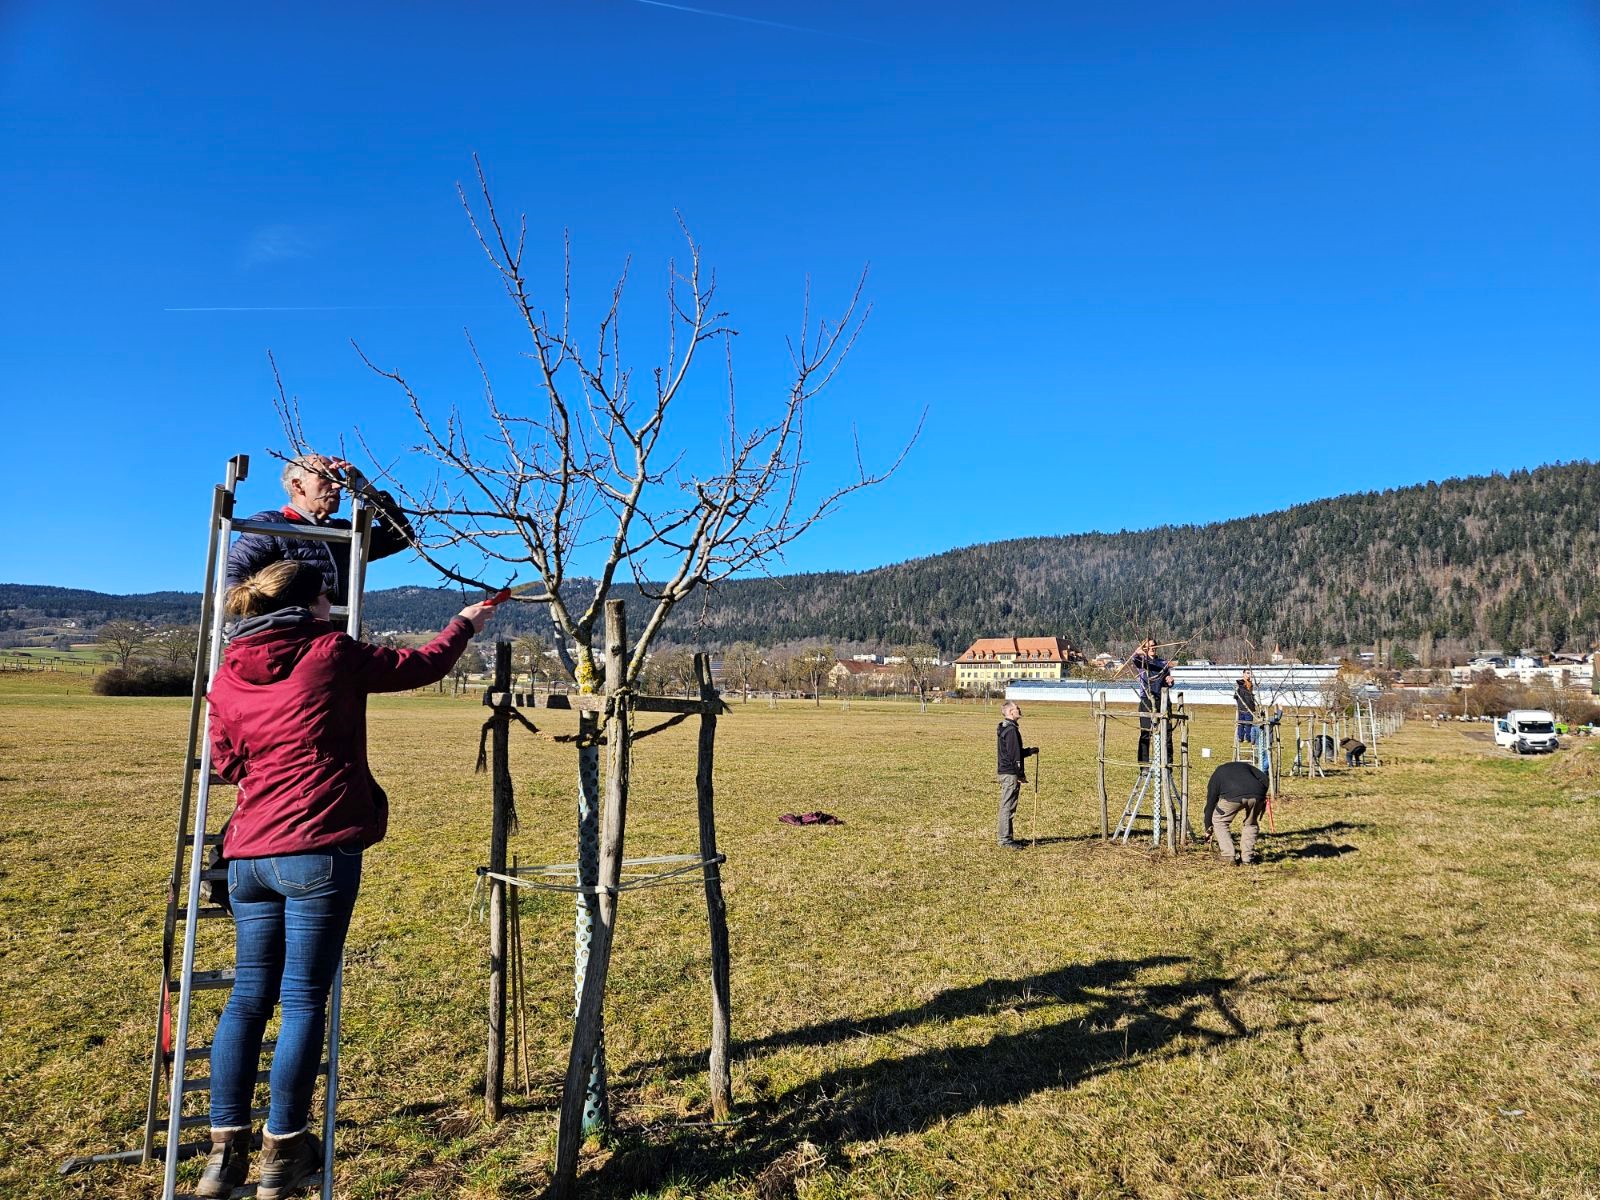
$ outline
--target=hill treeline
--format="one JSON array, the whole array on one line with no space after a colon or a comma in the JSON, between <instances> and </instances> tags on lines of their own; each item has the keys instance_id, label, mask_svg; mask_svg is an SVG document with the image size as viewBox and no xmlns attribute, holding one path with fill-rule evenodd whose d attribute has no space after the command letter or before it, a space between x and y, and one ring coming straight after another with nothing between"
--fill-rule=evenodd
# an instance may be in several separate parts
<instances>
[{"instance_id":1,"label":"hill treeline","mask_svg":"<svg viewBox=\"0 0 1600 1200\"><path fill-rule=\"evenodd\" d=\"M1314 657L1346 647L1388 641L1457 641L1477 646L1567 648L1600 640L1600 465L1577 463L1334 498L1212 525L1020 539L984 544L859 574L831 573L745 581L718 591L705 612L702 637L709 642L776 642L821 634L844 640L901 644L924 639L957 651L981 635L1059 635L1090 648L1134 641L1144 632L1211 645L1241 636L1258 646L1277 645Z\"/></svg>"},{"instance_id":2,"label":"hill treeline","mask_svg":"<svg viewBox=\"0 0 1600 1200\"><path fill-rule=\"evenodd\" d=\"M744 640L767 646L806 640L889 646L929 641L946 651L959 651L980 635L1057 635L1083 646L1125 645L1146 632L1198 646L1224 646L1230 638L1315 656L1382 641L1563 649L1600 641L1600 465L1584 462L1345 496L1212 525L1170 525L1143 531L1030 538L983 544L860 573L831 572L734 581L680 609L663 635L672 643L717 647ZM131 597L9 583L0 587L0 629L41 613L93 623L115 616L162 621L195 619L198 595L167 592ZM462 604L458 592L407 586L368 594L368 624L375 629L436 629ZM535 626L527 610L514 610L496 624ZM633 628L642 620L637 592L625 587Z\"/></svg>"}]
</instances>

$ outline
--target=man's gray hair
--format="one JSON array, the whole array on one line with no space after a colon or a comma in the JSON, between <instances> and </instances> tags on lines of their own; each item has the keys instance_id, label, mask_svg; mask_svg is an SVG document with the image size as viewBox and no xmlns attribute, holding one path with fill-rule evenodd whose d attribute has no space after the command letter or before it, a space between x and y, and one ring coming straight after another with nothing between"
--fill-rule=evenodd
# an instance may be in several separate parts
<instances>
[{"instance_id":1,"label":"man's gray hair","mask_svg":"<svg viewBox=\"0 0 1600 1200\"><path fill-rule=\"evenodd\" d=\"M1007 700L1003 702L1001 710L1003 714L1012 711L1016 711L1020 712L1020 705L1014 700Z\"/></svg>"},{"instance_id":2,"label":"man's gray hair","mask_svg":"<svg viewBox=\"0 0 1600 1200\"><path fill-rule=\"evenodd\" d=\"M306 477L319 475L324 471L325 457L319 454L307 453L298 456L286 462L281 475L281 483L286 493L292 494L292 481Z\"/></svg>"}]
</instances>

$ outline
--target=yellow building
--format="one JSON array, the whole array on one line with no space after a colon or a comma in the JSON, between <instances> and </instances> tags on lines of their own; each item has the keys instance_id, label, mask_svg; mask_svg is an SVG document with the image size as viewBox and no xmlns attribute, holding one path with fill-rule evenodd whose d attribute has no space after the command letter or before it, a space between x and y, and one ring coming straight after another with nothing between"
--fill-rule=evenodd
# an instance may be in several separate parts
<instances>
[{"instance_id":1,"label":"yellow building","mask_svg":"<svg viewBox=\"0 0 1600 1200\"><path fill-rule=\"evenodd\" d=\"M1028 638L984 638L977 641L955 660L955 687L969 690L998 690L1010 681L1020 679L1061 679L1066 677L1069 664L1077 656L1067 640L1053 637Z\"/></svg>"}]
</instances>

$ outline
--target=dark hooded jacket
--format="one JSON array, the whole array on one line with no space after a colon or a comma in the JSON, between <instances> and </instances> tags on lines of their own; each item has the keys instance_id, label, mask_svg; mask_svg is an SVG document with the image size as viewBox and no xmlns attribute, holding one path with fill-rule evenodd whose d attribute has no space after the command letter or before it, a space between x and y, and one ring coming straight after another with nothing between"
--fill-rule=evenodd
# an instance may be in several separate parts
<instances>
[{"instance_id":1,"label":"dark hooded jacket","mask_svg":"<svg viewBox=\"0 0 1600 1200\"><path fill-rule=\"evenodd\" d=\"M1246 685L1244 680L1240 679L1237 683L1234 695L1236 707L1236 718L1239 723L1245 723L1253 720L1258 710L1258 702L1254 688Z\"/></svg>"},{"instance_id":2,"label":"dark hooded jacket","mask_svg":"<svg viewBox=\"0 0 1600 1200\"><path fill-rule=\"evenodd\" d=\"M226 578L230 589L276 561L289 560L306 562L321 569L331 603L342 605L347 602L350 546L346 544L252 532L239 534L228 551ZM373 493L374 520L367 558L369 562L396 554L407 547L412 528L389 492ZM312 524L305 515L287 504L282 509L265 511L249 517L249 521L285 524ZM342 518L329 518L315 523L333 529L349 529L352 523Z\"/></svg>"},{"instance_id":3,"label":"dark hooded jacket","mask_svg":"<svg viewBox=\"0 0 1600 1200\"><path fill-rule=\"evenodd\" d=\"M370 846L385 836L388 798L369 771L366 740L366 698L369 693L399 691L435 683L447 674L473 637L471 622L456 616L432 642L419 649L393 650L360 642L298 607L245 621L237 629L209 691L212 769L240 789L223 848L228 858L251 858Z\"/></svg>"}]
</instances>

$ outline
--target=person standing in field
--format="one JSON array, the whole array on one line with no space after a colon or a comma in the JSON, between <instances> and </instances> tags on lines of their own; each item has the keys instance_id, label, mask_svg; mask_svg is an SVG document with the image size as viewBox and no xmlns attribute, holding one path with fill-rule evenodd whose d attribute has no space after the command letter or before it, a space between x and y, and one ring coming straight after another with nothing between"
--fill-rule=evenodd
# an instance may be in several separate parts
<instances>
[{"instance_id":1,"label":"person standing in field","mask_svg":"<svg viewBox=\"0 0 1600 1200\"><path fill-rule=\"evenodd\" d=\"M1038 747L1023 747L1019 724L1021 714L1020 707L1013 701L1006 701L1002 707L1002 719L997 728L997 775L1000 791L997 836L999 846L1010 849L1022 849L1024 844L1015 839L1013 833L1014 818L1022 783L1026 782L1024 759L1038 754Z\"/></svg>"},{"instance_id":2,"label":"person standing in field","mask_svg":"<svg viewBox=\"0 0 1600 1200\"><path fill-rule=\"evenodd\" d=\"M1254 744L1256 736L1256 719L1258 707L1252 671L1246 670L1241 678L1237 680L1234 696L1236 707L1236 742Z\"/></svg>"},{"instance_id":3,"label":"person standing in field","mask_svg":"<svg viewBox=\"0 0 1600 1200\"><path fill-rule=\"evenodd\" d=\"M240 534L228 551L227 584L231 589L274 562L289 560L306 562L320 569L331 603L341 605L348 603L349 546L335 543L252 532ZM352 472L346 460L305 453L286 464L281 481L290 501L281 509L263 511L248 519L254 521L312 525L341 529L350 529L350 521L332 516L338 511L345 484ZM374 561L397 553L409 546L413 531L396 501L388 492L368 489L364 496L376 511L366 561Z\"/></svg>"},{"instance_id":4,"label":"person standing in field","mask_svg":"<svg viewBox=\"0 0 1600 1200\"><path fill-rule=\"evenodd\" d=\"M1162 694L1173 682L1171 667L1167 660L1155 653L1156 645L1153 639L1147 637L1128 661L1137 671L1137 680L1140 733L1138 743L1137 762L1146 766L1150 761L1151 732L1156 720L1151 714L1160 712ZM1172 762L1172 732L1169 724L1166 733L1166 751L1168 765Z\"/></svg>"},{"instance_id":5,"label":"person standing in field","mask_svg":"<svg viewBox=\"0 0 1600 1200\"><path fill-rule=\"evenodd\" d=\"M323 1051L327 1002L358 891L364 852L387 832L388 799L367 766L367 695L425 686L443 678L485 623L491 604L470 604L421 649L394 650L358 642L328 622L330 603L325 575L317 564L287 560L274 563L229 591L227 608L240 620L208 693L213 770L239 788L224 844L236 945L235 981L217 1028L211 1056L211 1153L196 1191L203 1198L227 1197L247 1179L252 1138L251 1106L264 1032L276 1007L282 1016L270 1070L270 1095L256 1195L260 1200L282 1200L322 1169L322 1150L307 1126L313 1089Z\"/></svg>"},{"instance_id":6,"label":"person standing in field","mask_svg":"<svg viewBox=\"0 0 1600 1200\"><path fill-rule=\"evenodd\" d=\"M1268 776L1252 763L1237 761L1222 764L1213 771L1208 784L1203 823L1215 838L1221 860L1228 865L1253 863L1260 819L1266 808L1269 785ZM1237 857L1230 829L1232 818L1241 814L1244 818Z\"/></svg>"}]
</instances>

